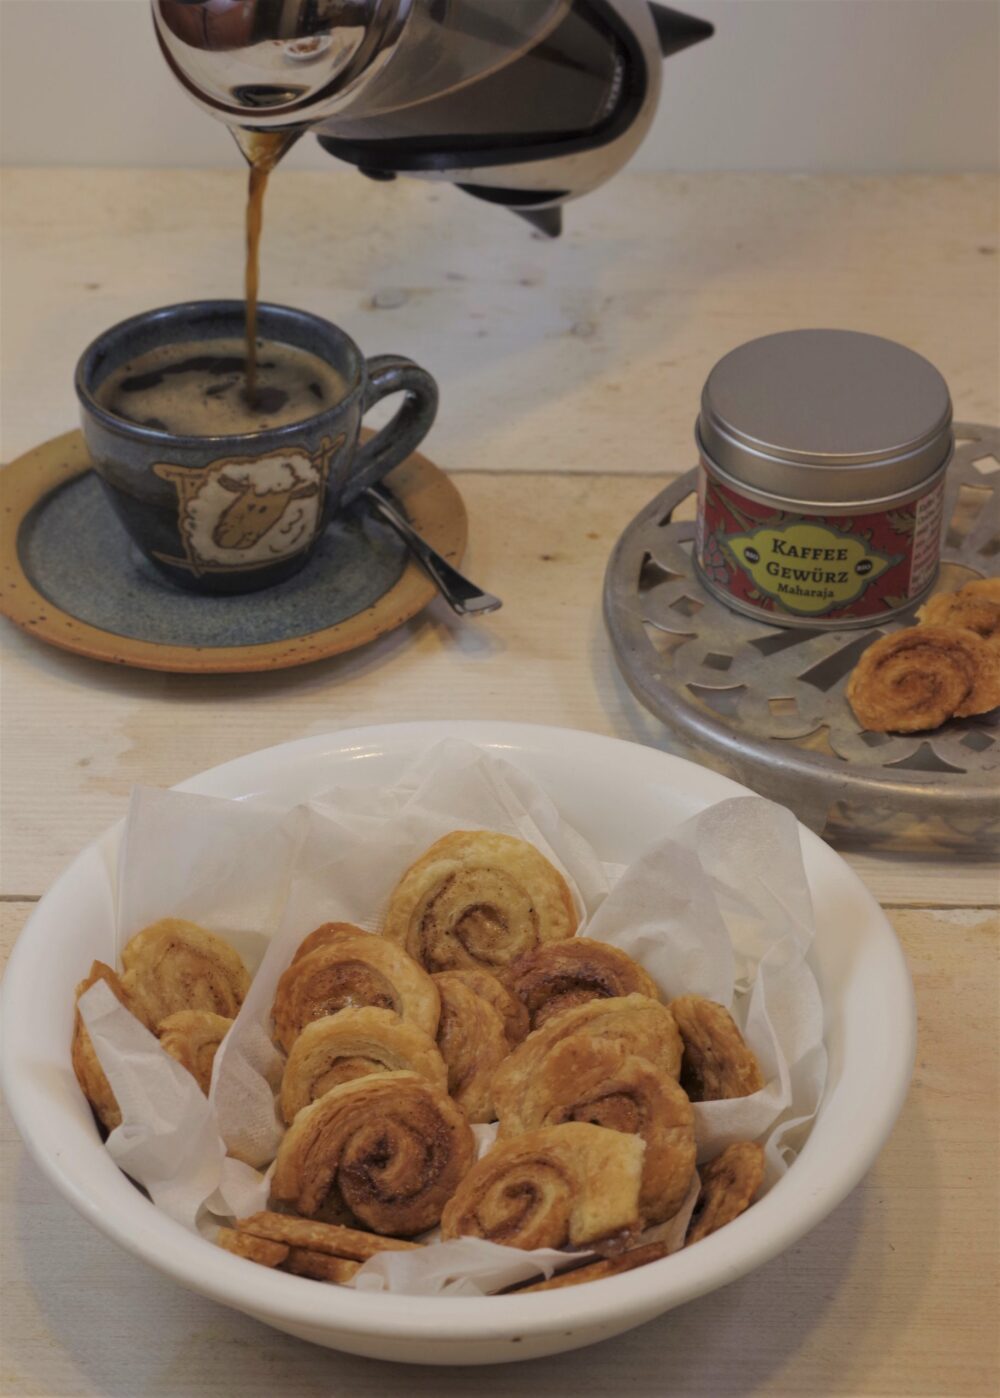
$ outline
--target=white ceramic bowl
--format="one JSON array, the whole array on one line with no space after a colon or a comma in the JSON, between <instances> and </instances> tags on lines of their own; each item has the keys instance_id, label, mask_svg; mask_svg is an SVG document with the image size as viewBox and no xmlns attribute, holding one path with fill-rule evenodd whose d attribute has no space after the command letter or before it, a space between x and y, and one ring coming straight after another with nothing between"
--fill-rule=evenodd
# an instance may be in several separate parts
<instances>
[{"instance_id":1,"label":"white ceramic bowl","mask_svg":"<svg viewBox=\"0 0 1000 1398\"><path fill-rule=\"evenodd\" d=\"M74 986L85 974L112 913L106 870L114 865L121 829L119 825L78 856L43 899L17 942L4 982L3 1047L5 1090L19 1130L36 1163L76 1209L114 1240L187 1287L304 1339L357 1354L420 1363L481 1363L532 1358L603 1340L740 1277L792 1244L834 1209L869 1168L890 1132L907 1090L916 1040L912 986L898 942L876 903L844 862L814 835L802 828L802 847L819 929L811 956L825 1005L830 1080L806 1145L786 1176L746 1214L693 1248L628 1273L591 1284L521 1297L423 1298L366 1295L253 1266L192 1235L159 1211L125 1179L104 1149L71 1070L69 1054ZM408 758L431 741L452 734L503 751L544 785L562 810L607 860L629 861L671 822L745 789L696 765L645 747L570 730L491 722L404 724L351 730L274 747L219 767L184 784L184 789L231 797L261 792L294 802L334 784L383 785L395 779Z\"/></svg>"}]
</instances>

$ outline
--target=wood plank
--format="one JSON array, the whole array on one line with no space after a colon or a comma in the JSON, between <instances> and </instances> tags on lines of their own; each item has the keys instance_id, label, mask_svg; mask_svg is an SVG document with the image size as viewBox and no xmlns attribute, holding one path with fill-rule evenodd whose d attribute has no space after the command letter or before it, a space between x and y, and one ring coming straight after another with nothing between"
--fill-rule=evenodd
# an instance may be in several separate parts
<instances>
[{"instance_id":1,"label":"wood plank","mask_svg":"<svg viewBox=\"0 0 1000 1398\"><path fill-rule=\"evenodd\" d=\"M998 1129L998 961L995 919L965 911L902 911L893 916L914 976L920 1021L918 1062L909 1098L887 1148L863 1183L824 1223L767 1266L724 1289L621 1337L590 1349L513 1369L450 1370L380 1365L311 1347L190 1294L116 1248L77 1216L38 1175L5 1117L2 1138L2 1214L5 1340L0 1389L11 1398L131 1398L136 1393L197 1398L268 1398L276 1392L363 1398L370 1394L505 1395L524 1383L540 1398L668 1391L677 1398L819 1398L835 1393L846 1398L991 1398L1000 1369L995 1322L998 1237L995 1149ZM0 950L8 946L30 910L27 905L0 905Z\"/></svg>"},{"instance_id":2,"label":"wood plank","mask_svg":"<svg viewBox=\"0 0 1000 1398\"><path fill-rule=\"evenodd\" d=\"M123 814L133 782L168 786L210 766L270 744L362 723L470 716L542 722L606 733L668 750L679 750L670 733L631 696L611 654L601 615L601 589L608 552L621 531L661 484L636 476L539 476L530 480L485 472L456 475L472 521L468 573L505 599L503 611L478 621L459 622L439 601L407 626L357 653L291 671L243 676L170 676L108 666L56 651L4 625L4 782L2 894L38 896L75 852ZM863 854L850 858L876 896L886 902L980 906L999 901L996 872L989 866Z\"/></svg>"},{"instance_id":3,"label":"wood plank","mask_svg":"<svg viewBox=\"0 0 1000 1398\"><path fill-rule=\"evenodd\" d=\"M693 458L692 428L705 375L720 356L753 336L805 325L845 325L902 340L937 363L949 381L959 417L997 422L996 185L991 175L874 177L627 173L572 208L563 239L550 243L482 204L416 181L374 184L333 168L323 173L277 171L269 193L262 259L264 299L306 306L348 328L368 354L390 350L410 354L442 382L442 414L431 439L432 453L447 469L641 471L683 470ZM77 356L92 337L120 317L183 298L241 295L244 181L241 171L13 170L4 177L4 330L11 352L4 361L2 456L6 460L76 422L71 376Z\"/></svg>"}]
</instances>

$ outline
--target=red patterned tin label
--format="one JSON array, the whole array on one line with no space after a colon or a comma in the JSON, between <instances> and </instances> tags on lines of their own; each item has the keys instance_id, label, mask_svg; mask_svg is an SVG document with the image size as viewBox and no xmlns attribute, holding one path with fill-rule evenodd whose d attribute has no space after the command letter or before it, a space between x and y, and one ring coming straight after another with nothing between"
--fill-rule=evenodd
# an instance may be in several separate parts
<instances>
[{"instance_id":1,"label":"red patterned tin label","mask_svg":"<svg viewBox=\"0 0 1000 1398\"><path fill-rule=\"evenodd\" d=\"M697 556L704 578L751 610L830 621L885 616L903 609L930 584L938 563L943 512L943 478L926 495L894 509L853 515L805 516L751 501L700 470Z\"/></svg>"}]
</instances>

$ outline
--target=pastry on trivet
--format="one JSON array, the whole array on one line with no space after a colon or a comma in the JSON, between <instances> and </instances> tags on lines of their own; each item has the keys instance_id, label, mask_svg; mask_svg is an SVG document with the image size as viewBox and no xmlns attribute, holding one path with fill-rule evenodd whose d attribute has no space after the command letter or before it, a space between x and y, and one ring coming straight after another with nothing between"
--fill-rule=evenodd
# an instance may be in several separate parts
<instances>
[{"instance_id":1,"label":"pastry on trivet","mask_svg":"<svg viewBox=\"0 0 1000 1398\"><path fill-rule=\"evenodd\" d=\"M764 1167L764 1151L760 1145L752 1142L738 1142L729 1146L717 1157L700 1168L701 1190L687 1233L685 1246L697 1242L738 1217L750 1205L762 1182Z\"/></svg>"},{"instance_id":2,"label":"pastry on trivet","mask_svg":"<svg viewBox=\"0 0 1000 1398\"><path fill-rule=\"evenodd\" d=\"M571 893L563 877L537 849L521 839L489 831L455 831L434 843L405 873L391 896L383 934L401 944L428 970L436 972L470 966L499 971L539 944L573 936L578 922Z\"/></svg>"},{"instance_id":3,"label":"pastry on trivet","mask_svg":"<svg viewBox=\"0 0 1000 1398\"><path fill-rule=\"evenodd\" d=\"M569 1121L581 1121L640 1136L646 1143L639 1205L646 1224L656 1224L672 1217L683 1204L692 1180L696 1155L693 1108L683 1088L671 1077L645 1059L630 1054L618 1044L581 1033L560 1040L531 1070L506 1072L495 1093L500 1139Z\"/></svg>"},{"instance_id":4,"label":"pastry on trivet","mask_svg":"<svg viewBox=\"0 0 1000 1398\"><path fill-rule=\"evenodd\" d=\"M728 1011L720 1004L697 995L677 997L669 1005L683 1042L680 1082L692 1101L716 1101L748 1096L762 1089L766 1085L755 1056L747 1044Z\"/></svg>"},{"instance_id":5,"label":"pastry on trivet","mask_svg":"<svg viewBox=\"0 0 1000 1398\"><path fill-rule=\"evenodd\" d=\"M657 1260L668 1255L668 1245L663 1242L653 1242L629 1249L619 1254L560 1273L545 1281L509 1288L518 1294L559 1289L601 1279L628 1271Z\"/></svg>"},{"instance_id":6,"label":"pastry on trivet","mask_svg":"<svg viewBox=\"0 0 1000 1398\"><path fill-rule=\"evenodd\" d=\"M447 1090L447 1069L438 1048L424 1031L398 1017L393 1011L369 1006L356 1009L345 1009L306 1025L294 1041L281 1078L280 1105L285 1121L290 1123L302 1108L339 1084L367 1075L397 1071L413 1071L442 1090Z\"/></svg>"},{"instance_id":7,"label":"pastry on trivet","mask_svg":"<svg viewBox=\"0 0 1000 1398\"><path fill-rule=\"evenodd\" d=\"M941 593L932 597L916 614L921 625L934 625L971 630L995 649L1000 649L1000 578L990 578L971 583L954 593Z\"/></svg>"},{"instance_id":8,"label":"pastry on trivet","mask_svg":"<svg viewBox=\"0 0 1000 1398\"><path fill-rule=\"evenodd\" d=\"M219 937L190 922L165 917L131 938L122 953L122 981L131 1007L149 1026L156 1026L164 1019L182 1010L203 1010L234 1019L249 988L250 977L241 959L234 949Z\"/></svg>"},{"instance_id":9,"label":"pastry on trivet","mask_svg":"<svg viewBox=\"0 0 1000 1398\"><path fill-rule=\"evenodd\" d=\"M1000 703L1000 653L971 630L934 625L923 625L884 635L864 651L849 680L846 693L854 713L864 728L878 732L906 732L935 729L952 716L967 716L990 711Z\"/></svg>"},{"instance_id":10,"label":"pastry on trivet","mask_svg":"<svg viewBox=\"0 0 1000 1398\"><path fill-rule=\"evenodd\" d=\"M72 1065L80 1087L103 1126L110 1132L122 1123L120 1109L98 1059L78 1008L75 1013L71 1055ZM103 962L94 961L87 977L77 985L75 993L76 1002L93 984L103 980L126 1009L133 1010L117 973Z\"/></svg>"},{"instance_id":11,"label":"pastry on trivet","mask_svg":"<svg viewBox=\"0 0 1000 1398\"><path fill-rule=\"evenodd\" d=\"M447 1090L473 1122L484 1123L494 1119L491 1085L495 1071L510 1051L503 1018L493 1004L475 991L455 973L445 972L433 976L441 1001L441 1015L436 1043L447 1067Z\"/></svg>"},{"instance_id":12,"label":"pastry on trivet","mask_svg":"<svg viewBox=\"0 0 1000 1398\"><path fill-rule=\"evenodd\" d=\"M671 1011L659 1001L636 994L604 1000L593 1000L555 1014L511 1053L498 1068L493 1083L494 1100L498 1103L511 1101L516 1095L518 1082L530 1081L555 1045L572 1035L583 1034L595 1041L607 1041L623 1053L645 1059L674 1079L679 1079L682 1054L682 1041Z\"/></svg>"},{"instance_id":13,"label":"pastry on trivet","mask_svg":"<svg viewBox=\"0 0 1000 1398\"><path fill-rule=\"evenodd\" d=\"M384 937L359 931L339 935L292 962L279 979L272 1011L277 1039L287 1053L298 1035L307 1024L344 1009L371 1006L392 1011L433 1038L436 1033L439 1014L438 993L430 977L404 950Z\"/></svg>"},{"instance_id":14,"label":"pastry on trivet","mask_svg":"<svg viewBox=\"0 0 1000 1398\"><path fill-rule=\"evenodd\" d=\"M334 1211L341 1207L374 1232L410 1237L433 1227L475 1158L475 1141L465 1114L446 1094L410 1071L362 1077L335 1087L298 1113L279 1148L271 1184L272 1196L310 1218L332 1205Z\"/></svg>"},{"instance_id":15,"label":"pastry on trivet","mask_svg":"<svg viewBox=\"0 0 1000 1398\"><path fill-rule=\"evenodd\" d=\"M441 1215L442 1236L445 1240L472 1235L517 1248L578 1246L626 1237L640 1226L639 1195L645 1146L640 1138L581 1122L571 1122L531 1132L496 1144L467 1174Z\"/></svg>"},{"instance_id":16,"label":"pastry on trivet","mask_svg":"<svg viewBox=\"0 0 1000 1398\"><path fill-rule=\"evenodd\" d=\"M165 1051L192 1074L207 1097L209 1092L213 1065L217 1050L234 1020L206 1011L192 1010L177 1012L158 1023L156 1032Z\"/></svg>"},{"instance_id":17,"label":"pastry on trivet","mask_svg":"<svg viewBox=\"0 0 1000 1398\"><path fill-rule=\"evenodd\" d=\"M321 925L303 939L292 958L292 963L320 947L334 942L343 936L364 935L364 929L354 924L345 922L328 922Z\"/></svg>"},{"instance_id":18,"label":"pastry on trivet","mask_svg":"<svg viewBox=\"0 0 1000 1398\"><path fill-rule=\"evenodd\" d=\"M659 988L643 967L618 948L607 943L581 937L545 945L526 954L511 966L505 977L506 983L528 1009L532 1030L540 1027L552 1014L596 998L622 997L631 993L638 993L655 1000L660 998Z\"/></svg>"},{"instance_id":19,"label":"pastry on trivet","mask_svg":"<svg viewBox=\"0 0 1000 1398\"><path fill-rule=\"evenodd\" d=\"M527 1036L530 1026L528 1013L524 1005L512 994L495 974L478 968L465 967L459 969L437 974L448 976L453 983L457 981L465 984L478 995L492 1004L503 1020L505 1034L510 1047L514 1047Z\"/></svg>"}]
</instances>

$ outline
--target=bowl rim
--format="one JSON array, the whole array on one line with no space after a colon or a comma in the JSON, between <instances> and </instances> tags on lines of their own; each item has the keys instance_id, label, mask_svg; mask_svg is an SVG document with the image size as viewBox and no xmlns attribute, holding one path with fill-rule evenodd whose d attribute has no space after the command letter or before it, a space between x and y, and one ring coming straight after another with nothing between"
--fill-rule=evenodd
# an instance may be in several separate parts
<instances>
[{"instance_id":1,"label":"bowl rim","mask_svg":"<svg viewBox=\"0 0 1000 1398\"><path fill-rule=\"evenodd\" d=\"M724 1285L775 1257L827 1216L861 1180L887 1139L908 1091L915 1050L916 1024L913 990L903 952L884 913L853 870L815 834L799 824L809 887L832 880L852 898L864 927L864 954L881 973L878 1004L883 1018L896 1027L876 1072L853 1070L851 1107L838 1104L836 1116L848 1130L824 1156L819 1131L843 1088L843 1077L825 1096L795 1166L751 1209L715 1235L660 1261L580 1287L482 1298L397 1296L318 1286L315 1282L247 1263L187 1231L131 1186L102 1148L85 1183L73 1169L79 1158L60 1141L66 1114L40 1111L31 1094L30 1075L17 1070L30 1063L31 1047L17 1033L28 1022L22 993L39 958L39 930L57 903L116 854L125 821L118 821L76 856L45 895L19 935L4 978L2 1028L4 1090L21 1138L42 1172L75 1209L118 1244L190 1289L263 1320L322 1332L459 1344L545 1335L566 1326L608 1335ZM261 793L260 772L276 773L293 759L314 771L321 757L405 756L430 742L450 735L507 753L516 762L518 751L587 758L604 753L619 773L659 786L694 786L701 805L753 791L683 758L625 740L556 726L482 720L431 720L347 728L263 748L200 773L173 788L233 798ZM90 1115L81 1098L79 1126ZM809 1159L816 1167L797 1172L797 1166ZM101 1145L90 1121L94 1145Z\"/></svg>"}]
</instances>

